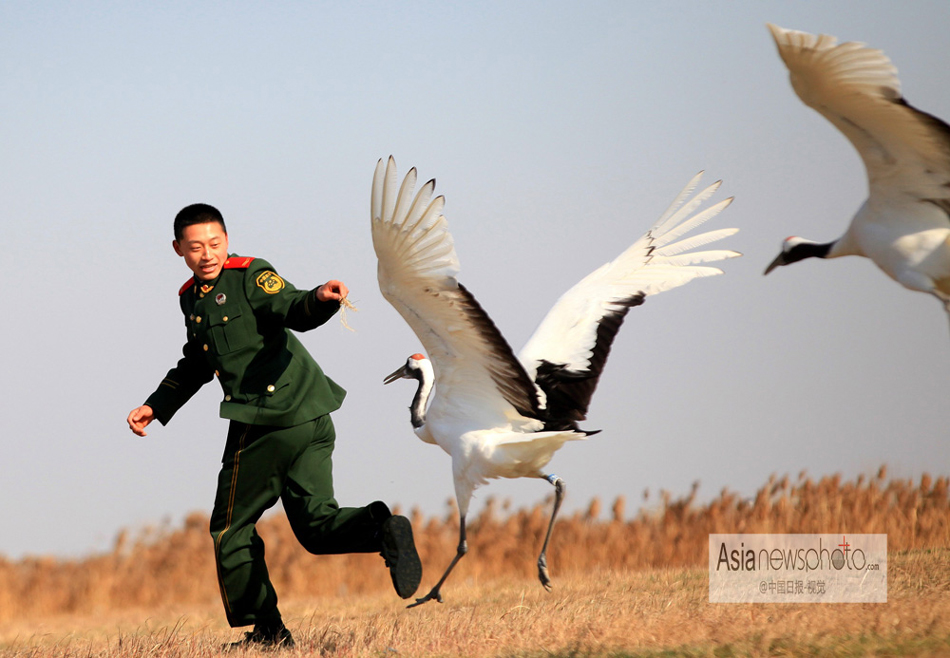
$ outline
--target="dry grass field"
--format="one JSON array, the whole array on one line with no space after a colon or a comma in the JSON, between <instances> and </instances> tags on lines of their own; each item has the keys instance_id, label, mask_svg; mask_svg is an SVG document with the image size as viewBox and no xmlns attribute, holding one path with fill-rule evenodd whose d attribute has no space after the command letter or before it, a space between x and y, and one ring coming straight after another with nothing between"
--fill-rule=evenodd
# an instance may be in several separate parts
<instances>
[{"instance_id":1,"label":"dry grass field","mask_svg":"<svg viewBox=\"0 0 950 658\"><path fill-rule=\"evenodd\" d=\"M534 566L548 507L509 511L490 505L470 527L470 552L444 587L445 602L408 610L392 591L382 559L374 555L315 558L300 551L283 517L276 515L259 524L267 544L269 569L281 595L281 608L299 646L281 655L370 656L533 656L950 655L950 501L947 478L888 481L884 468L874 477L844 483L839 477L772 479L749 501L726 491L708 504L697 504L692 494L679 500L663 495L659 503L627 519L621 499L603 516L596 500L587 511L559 521L549 555L555 590L546 593L537 582ZM222 643L241 638L240 632L226 627L220 608L205 517L195 514L180 528L148 531L133 539L123 532L111 553L71 562L42 558L0 563L0 656L217 656ZM888 604L709 604L706 568L708 534L725 532L884 533L888 535ZM458 520L452 511L443 519L412 517L426 572L420 592L426 592L454 552Z\"/></svg>"}]
</instances>

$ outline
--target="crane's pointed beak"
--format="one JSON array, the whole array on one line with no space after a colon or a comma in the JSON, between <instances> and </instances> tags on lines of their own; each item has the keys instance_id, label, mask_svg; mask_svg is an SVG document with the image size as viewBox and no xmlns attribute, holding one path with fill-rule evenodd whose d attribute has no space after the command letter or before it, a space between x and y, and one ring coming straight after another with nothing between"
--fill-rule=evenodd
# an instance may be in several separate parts
<instances>
[{"instance_id":1,"label":"crane's pointed beak","mask_svg":"<svg viewBox=\"0 0 950 658\"><path fill-rule=\"evenodd\" d=\"M384 385L391 383L397 380L402 378L406 378L410 377L407 367L404 365L398 369L384 378Z\"/></svg>"},{"instance_id":2,"label":"crane's pointed beak","mask_svg":"<svg viewBox=\"0 0 950 658\"><path fill-rule=\"evenodd\" d=\"M773 260L765 270L763 275L768 275L771 271L780 266L788 264L784 250Z\"/></svg>"}]
</instances>

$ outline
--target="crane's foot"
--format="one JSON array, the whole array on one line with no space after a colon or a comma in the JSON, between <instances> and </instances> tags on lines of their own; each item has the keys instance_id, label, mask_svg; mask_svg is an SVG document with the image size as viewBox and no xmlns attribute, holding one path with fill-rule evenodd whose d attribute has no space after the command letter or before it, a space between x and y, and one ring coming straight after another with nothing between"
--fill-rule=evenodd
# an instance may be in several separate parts
<instances>
[{"instance_id":1,"label":"crane's foot","mask_svg":"<svg viewBox=\"0 0 950 658\"><path fill-rule=\"evenodd\" d=\"M437 602L442 603L443 599L438 587L435 587L424 597L416 599L416 602L407 606L407 609L415 607L423 604L427 602L432 600L436 600Z\"/></svg>"},{"instance_id":2,"label":"crane's foot","mask_svg":"<svg viewBox=\"0 0 950 658\"><path fill-rule=\"evenodd\" d=\"M541 555L538 560L538 574L540 582L547 592L552 590L551 579L548 572L545 555Z\"/></svg>"}]
</instances>

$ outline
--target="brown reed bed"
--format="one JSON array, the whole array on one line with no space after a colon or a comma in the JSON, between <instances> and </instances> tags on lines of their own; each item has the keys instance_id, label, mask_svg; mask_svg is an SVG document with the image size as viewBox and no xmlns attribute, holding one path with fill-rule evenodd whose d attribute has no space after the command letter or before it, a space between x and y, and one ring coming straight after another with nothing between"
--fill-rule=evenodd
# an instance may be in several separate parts
<instances>
[{"instance_id":1,"label":"brown reed bed","mask_svg":"<svg viewBox=\"0 0 950 658\"><path fill-rule=\"evenodd\" d=\"M698 568L706 565L709 533L887 533L889 552L950 547L950 500L947 477L923 476L920 481L888 480L884 466L875 476L846 481L836 475L814 481L802 473L796 479L772 477L751 500L726 490L708 504L696 503L696 488L681 499L663 493L656 507L640 509L633 518L626 518L624 499L614 500L608 518L602 518L601 502L594 499L586 511L559 519L548 557L557 592L558 580L606 569L621 572L676 568ZM137 609L150 611L213 605L219 601L206 514L194 513L178 528L146 531L133 538L128 530L120 533L111 552L81 559L27 558L17 561L0 560L0 622L74 613L100 614ZM257 525L266 543L269 572L283 601L390 593L391 583L379 555L311 556L301 549L282 514L274 514ZM549 513L549 503L508 512L491 499L481 514L469 523L469 555L461 562L446 587L446 595L459 585L508 579L520 581L537 577L535 563ZM456 551L458 515L452 504L443 518L425 518L415 509L411 515L417 543L426 571L420 591L427 591Z\"/></svg>"},{"instance_id":2,"label":"brown reed bed","mask_svg":"<svg viewBox=\"0 0 950 658\"><path fill-rule=\"evenodd\" d=\"M746 656L950 656L950 549L928 549L894 553L889 559L888 604L709 604L705 568L679 567L635 571L603 569L560 577L553 592L545 592L534 577L455 582L444 603L409 609L391 591L358 596L297 599L283 604L284 616L297 641L296 650L279 652L282 657L329 656L336 658L377 658L381 656L547 658L650 658ZM220 655L222 645L240 638L240 632L226 627L219 604L162 611L115 611L101 616L69 615L0 625L0 658L207 658ZM249 650L236 655L276 655Z\"/></svg>"}]
</instances>

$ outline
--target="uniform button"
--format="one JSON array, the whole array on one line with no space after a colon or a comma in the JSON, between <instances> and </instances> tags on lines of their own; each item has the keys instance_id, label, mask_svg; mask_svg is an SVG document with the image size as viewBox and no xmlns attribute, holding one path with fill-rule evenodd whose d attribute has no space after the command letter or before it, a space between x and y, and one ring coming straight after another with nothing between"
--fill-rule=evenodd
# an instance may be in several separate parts
<instances>
[{"instance_id":1,"label":"uniform button","mask_svg":"<svg viewBox=\"0 0 950 658\"><path fill-rule=\"evenodd\" d=\"M195 315L193 314L190 315L190 320L194 321L195 319Z\"/></svg>"},{"instance_id":2,"label":"uniform button","mask_svg":"<svg viewBox=\"0 0 950 658\"><path fill-rule=\"evenodd\" d=\"M210 350L209 349L209 346L206 344L203 345L203 350L206 351Z\"/></svg>"},{"instance_id":3,"label":"uniform button","mask_svg":"<svg viewBox=\"0 0 950 658\"><path fill-rule=\"evenodd\" d=\"M271 393L275 391L275 386L273 385L268 385L267 387L267 391Z\"/></svg>"},{"instance_id":4,"label":"uniform button","mask_svg":"<svg viewBox=\"0 0 950 658\"><path fill-rule=\"evenodd\" d=\"M202 298L206 295L203 293L199 293L199 297Z\"/></svg>"},{"instance_id":5,"label":"uniform button","mask_svg":"<svg viewBox=\"0 0 950 658\"><path fill-rule=\"evenodd\" d=\"M229 401L231 400L231 396L230 395L226 395L225 397L225 401Z\"/></svg>"},{"instance_id":6,"label":"uniform button","mask_svg":"<svg viewBox=\"0 0 950 658\"><path fill-rule=\"evenodd\" d=\"M229 316L223 316L222 320L224 321L222 322L227 322L229 318L227 317Z\"/></svg>"},{"instance_id":7,"label":"uniform button","mask_svg":"<svg viewBox=\"0 0 950 658\"><path fill-rule=\"evenodd\" d=\"M201 316L197 316L195 319L196 322L199 323L203 320L202 319Z\"/></svg>"}]
</instances>

